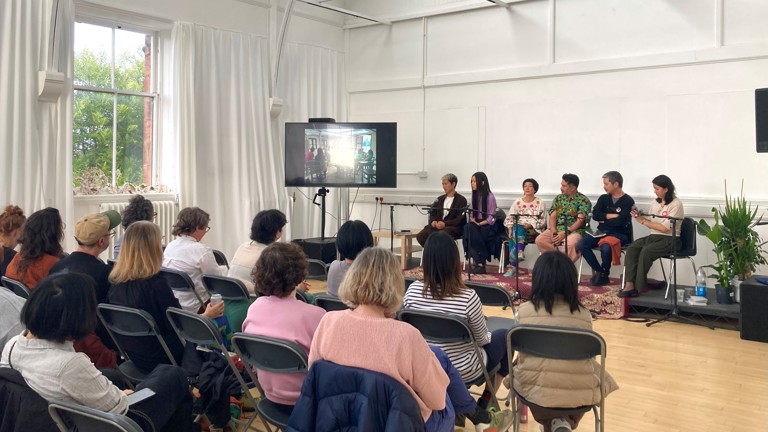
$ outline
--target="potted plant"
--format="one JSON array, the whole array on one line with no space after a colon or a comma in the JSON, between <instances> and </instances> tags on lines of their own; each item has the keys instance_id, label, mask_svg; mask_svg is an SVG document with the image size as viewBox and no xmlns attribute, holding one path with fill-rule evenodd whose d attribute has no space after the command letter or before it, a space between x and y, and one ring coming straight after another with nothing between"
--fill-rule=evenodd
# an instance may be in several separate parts
<instances>
[{"instance_id":1,"label":"potted plant","mask_svg":"<svg viewBox=\"0 0 768 432\"><path fill-rule=\"evenodd\" d=\"M742 190L739 196L728 196L726 187L725 202L725 207L712 207L715 223L711 228L702 218L697 225L697 231L712 241L717 259L716 264L706 266L715 269L716 273L713 277L717 279L721 290L736 287L735 297L738 302L740 296L738 290L740 282L733 283L733 280L742 281L749 277L758 265L768 263L764 254L766 242L762 240L754 228L761 219L758 215L758 207L748 203L743 195L743 183ZM726 299L724 292L718 301Z\"/></svg>"}]
</instances>

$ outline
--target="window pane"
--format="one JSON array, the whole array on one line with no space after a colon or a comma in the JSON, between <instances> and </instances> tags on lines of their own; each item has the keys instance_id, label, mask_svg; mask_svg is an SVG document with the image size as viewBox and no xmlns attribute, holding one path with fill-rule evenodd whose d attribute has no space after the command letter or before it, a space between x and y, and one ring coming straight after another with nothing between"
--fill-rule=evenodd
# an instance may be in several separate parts
<instances>
[{"instance_id":1,"label":"window pane","mask_svg":"<svg viewBox=\"0 0 768 432\"><path fill-rule=\"evenodd\" d=\"M112 38L112 28L80 23L75 23L75 48L74 81L75 85L82 85L107 88L111 87Z\"/></svg>"},{"instance_id":2,"label":"window pane","mask_svg":"<svg viewBox=\"0 0 768 432\"><path fill-rule=\"evenodd\" d=\"M136 185L145 184L151 184L151 168L153 116L153 99L149 97L119 95L118 99L117 146L117 168L121 174L117 184L128 182Z\"/></svg>"},{"instance_id":3,"label":"window pane","mask_svg":"<svg viewBox=\"0 0 768 432\"><path fill-rule=\"evenodd\" d=\"M141 92L150 92L152 37L148 35L118 29L115 32L116 65L115 74L115 88L123 90L127 90Z\"/></svg>"},{"instance_id":4,"label":"window pane","mask_svg":"<svg viewBox=\"0 0 768 432\"><path fill-rule=\"evenodd\" d=\"M112 170L113 115L113 96L109 94L78 90L74 91L73 126L73 178L80 176L87 168L96 167L103 171L106 176L111 180ZM80 184L75 180L75 186Z\"/></svg>"}]
</instances>

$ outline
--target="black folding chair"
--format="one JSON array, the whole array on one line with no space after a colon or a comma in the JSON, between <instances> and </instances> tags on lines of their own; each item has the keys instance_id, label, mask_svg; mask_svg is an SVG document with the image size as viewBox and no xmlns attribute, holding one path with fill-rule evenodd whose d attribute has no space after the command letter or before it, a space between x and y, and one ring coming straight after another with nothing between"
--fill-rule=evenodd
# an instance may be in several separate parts
<instances>
[{"instance_id":1,"label":"black folding chair","mask_svg":"<svg viewBox=\"0 0 768 432\"><path fill-rule=\"evenodd\" d=\"M327 280L328 266L325 262L315 259L308 259L308 268L307 279L320 280Z\"/></svg>"},{"instance_id":2,"label":"black folding chair","mask_svg":"<svg viewBox=\"0 0 768 432\"><path fill-rule=\"evenodd\" d=\"M185 272L173 269L162 267L160 273L166 280L173 291L184 292L192 292L198 300L201 309L205 309L205 303L195 289L195 285L190 276Z\"/></svg>"},{"instance_id":3,"label":"black folding chair","mask_svg":"<svg viewBox=\"0 0 768 432\"><path fill-rule=\"evenodd\" d=\"M232 338L232 344L239 357L253 368L274 373L306 373L308 369L308 362L307 355L301 346L290 341L258 335L242 333L235 333ZM265 420L282 430L286 428L290 416L278 408L264 396L255 407ZM253 381L256 382L256 377L251 368L246 368Z\"/></svg>"},{"instance_id":4,"label":"black folding chair","mask_svg":"<svg viewBox=\"0 0 768 432\"><path fill-rule=\"evenodd\" d=\"M211 275L203 275L203 281L207 288L211 293L220 294L224 300L228 300L232 301L239 300L249 300L249 294L247 289L243 282L239 279L225 276Z\"/></svg>"},{"instance_id":5,"label":"black folding chair","mask_svg":"<svg viewBox=\"0 0 768 432\"><path fill-rule=\"evenodd\" d=\"M483 374L473 382L464 382L468 388L472 386L486 384L491 393L494 406L498 409L499 405L496 395L494 376L499 367L492 371L487 371L486 366L482 360L484 358L481 352L481 348L475 339L471 330L466 320L457 316L445 313L407 309L401 309L398 313L397 318L412 325L420 331L425 340L429 342L450 344L451 343L466 343L471 344Z\"/></svg>"},{"instance_id":6,"label":"black folding chair","mask_svg":"<svg viewBox=\"0 0 768 432\"><path fill-rule=\"evenodd\" d=\"M61 432L144 432L140 426L127 416L101 411L67 401L59 400L49 402L48 411Z\"/></svg>"},{"instance_id":7,"label":"black folding chair","mask_svg":"<svg viewBox=\"0 0 768 432\"><path fill-rule=\"evenodd\" d=\"M418 281L419 279L414 277L410 277L406 276L405 278L404 276L404 287L406 291L412 283Z\"/></svg>"},{"instance_id":8,"label":"black folding chair","mask_svg":"<svg viewBox=\"0 0 768 432\"><path fill-rule=\"evenodd\" d=\"M338 298L330 294L324 293L320 293L315 296L316 305L329 312L332 311L337 311L349 309L349 307Z\"/></svg>"},{"instance_id":9,"label":"black folding chair","mask_svg":"<svg viewBox=\"0 0 768 432\"><path fill-rule=\"evenodd\" d=\"M160 333L156 323L152 316L144 310L108 304L98 304L97 309L97 314L100 320L110 335L125 361L118 365L120 372L128 379L131 384L139 384L151 371L142 370L131 360L129 355L124 348L125 343L129 341L137 345L158 344L167 356L170 365L177 365L177 364L166 342Z\"/></svg>"},{"instance_id":10,"label":"black folding chair","mask_svg":"<svg viewBox=\"0 0 768 432\"><path fill-rule=\"evenodd\" d=\"M221 251L220 250L212 249L213 254L218 265L223 266L229 267L228 261L225 254Z\"/></svg>"},{"instance_id":11,"label":"black folding chair","mask_svg":"<svg viewBox=\"0 0 768 432\"><path fill-rule=\"evenodd\" d=\"M15 293L16 295L26 299L30 298L30 292L27 286L23 283L17 280L12 279L2 275L2 284L8 289Z\"/></svg>"},{"instance_id":12,"label":"black folding chair","mask_svg":"<svg viewBox=\"0 0 768 432\"><path fill-rule=\"evenodd\" d=\"M549 326L519 325L508 332L507 339L507 345L510 373L510 382L513 387L510 392L510 403L515 416L514 431L519 431L520 418L519 414L521 403L547 414L553 414L558 417L565 417L571 414L586 412L592 410L595 416L595 432L604 432L604 420L606 344L604 338L592 330ZM543 407L529 401L514 388L514 373L513 365L515 352L548 359L567 360L589 360L601 356L599 379L600 400L598 404L573 408ZM539 374L546 374L547 370L541 370Z\"/></svg>"},{"instance_id":13,"label":"black folding chair","mask_svg":"<svg viewBox=\"0 0 768 432\"><path fill-rule=\"evenodd\" d=\"M499 306L505 309L513 307L513 299L509 291L495 284L488 284L471 281L465 281L466 286L474 290L477 294L481 302L485 306ZM487 324L490 332L499 329L509 329L516 325L516 321L512 318L508 318L493 316L487 318Z\"/></svg>"},{"instance_id":14,"label":"black folding chair","mask_svg":"<svg viewBox=\"0 0 768 432\"><path fill-rule=\"evenodd\" d=\"M697 255L697 244L696 223L691 217L685 217L680 226L680 246L674 255L671 252L669 255L662 257L659 261L667 287L666 289L665 298L669 298L671 286L669 280L675 280L674 276L677 271L676 263L677 259L686 258L691 262L694 276L697 271L693 257ZM670 261L669 268L670 276L668 280L662 264L661 259L666 259Z\"/></svg>"}]
</instances>

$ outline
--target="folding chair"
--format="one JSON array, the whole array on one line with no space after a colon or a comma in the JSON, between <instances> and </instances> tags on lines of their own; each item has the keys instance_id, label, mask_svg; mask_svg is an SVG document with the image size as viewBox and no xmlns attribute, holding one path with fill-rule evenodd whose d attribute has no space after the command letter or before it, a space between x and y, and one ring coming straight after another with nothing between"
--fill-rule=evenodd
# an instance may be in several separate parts
<instances>
[{"instance_id":1,"label":"folding chair","mask_svg":"<svg viewBox=\"0 0 768 432\"><path fill-rule=\"evenodd\" d=\"M18 296L27 299L30 297L30 292L27 286L23 283L5 276L2 276L2 283L5 287L13 292Z\"/></svg>"},{"instance_id":2,"label":"folding chair","mask_svg":"<svg viewBox=\"0 0 768 432\"><path fill-rule=\"evenodd\" d=\"M407 290L412 283L417 281L420 279L413 277L409 277L405 276L404 279L405 290Z\"/></svg>"},{"instance_id":3,"label":"folding chair","mask_svg":"<svg viewBox=\"0 0 768 432\"><path fill-rule=\"evenodd\" d=\"M308 361L307 356L302 347L295 343L286 340L238 332L233 335L232 343L236 352L251 368L246 368L253 381L256 382L256 377L252 368L274 373L306 373L308 369ZM270 401L263 396L255 407L265 420L283 430L285 429L290 416L281 411Z\"/></svg>"},{"instance_id":4,"label":"folding chair","mask_svg":"<svg viewBox=\"0 0 768 432\"><path fill-rule=\"evenodd\" d=\"M498 409L499 405L496 395L493 377L498 368L490 372L486 370L486 365L482 362L483 356L481 352L481 348L476 341L466 320L457 316L445 313L407 309L402 309L398 312L397 319L409 323L420 331L426 341L437 343L470 343L480 364L482 375L474 381L464 383L468 388L474 385L481 385L485 383L491 393L494 406Z\"/></svg>"},{"instance_id":5,"label":"folding chair","mask_svg":"<svg viewBox=\"0 0 768 432\"><path fill-rule=\"evenodd\" d=\"M242 281L236 278L214 275L203 275L203 282L209 291L216 294L220 294L224 300L236 301L237 300L249 300L249 294L247 289Z\"/></svg>"},{"instance_id":6,"label":"folding chair","mask_svg":"<svg viewBox=\"0 0 768 432\"><path fill-rule=\"evenodd\" d=\"M308 259L308 270L307 279L320 280L327 280L328 266L325 262L315 259Z\"/></svg>"},{"instance_id":7,"label":"folding chair","mask_svg":"<svg viewBox=\"0 0 768 432\"><path fill-rule=\"evenodd\" d=\"M127 416L105 412L66 401L60 400L50 401L48 408L49 413L61 432L91 431L100 432L144 432L140 426Z\"/></svg>"},{"instance_id":8,"label":"folding chair","mask_svg":"<svg viewBox=\"0 0 768 432\"><path fill-rule=\"evenodd\" d=\"M228 261L225 254L221 251L220 250L212 249L212 252L218 265L223 266L221 265L226 266L229 270L229 266Z\"/></svg>"},{"instance_id":9,"label":"folding chair","mask_svg":"<svg viewBox=\"0 0 768 432\"><path fill-rule=\"evenodd\" d=\"M139 384L151 371L140 370L132 360L123 347L126 341L132 339L138 344L145 345L149 342L159 344L165 353L171 366L177 364L166 342L160 333L156 323L152 316L144 310L108 304L99 304L96 309L99 319L107 330L125 361L118 366L121 373L128 379L131 384Z\"/></svg>"},{"instance_id":10,"label":"folding chair","mask_svg":"<svg viewBox=\"0 0 768 432\"><path fill-rule=\"evenodd\" d=\"M24 379L19 371L10 367L0 367L0 431L9 431L58 432L57 426L48 414L48 402L30 387Z\"/></svg>"},{"instance_id":11,"label":"folding chair","mask_svg":"<svg viewBox=\"0 0 768 432\"><path fill-rule=\"evenodd\" d=\"M514 387L514 371L513 366L515 352L548 359L569 360L589 360L601 356L599 381L600 389L600 400L598 404L573 408L543 407L530 402L513 387L510 392L509 401L515 417L514 428L515 432L519 431L520 421L520 406L523 404L538 410L564 417L571 414L586 412L592 410L595 416L595 432L604 432L604 421L606 343L602 336L591 330L549 326L519 325L508 332L507 339L507 344L510 372L510 383ZM541 374L547 374L545 369Z\"/></svg>"},{"instance_id":12,"label":"folding chair","mask_svg":"<svg viewBox=\"0 0 768 432\"><path fill-rule=\"evenodd\" d=\"M505 289L497 285L470 281L465 281L466 286L474 290L477 294L481 302L485 306L500 306L504 309L513 307L513 299L509 292ZM516 325L516 320L512 318L508 318L493 316L487 318L487 324L490 332L499 329L509 329Z\"/></svg>"},{"instance_id":13,"label":"folding chair","mask_svg":"<svg viewBox=\"0 0 768 432\"><path fill-rule=\"evenodd\" d=\"M338 298L330 294L324 293L320 293L315 296L316 305L329 312L332 311L337 311L349 309L349 307Z\"/></svg>"},{"instance_id":14,"label":"folding chair","mask_svg":"<svg viewBox=\"0 0 768 432\"><path fill-rule=\"evenodd\" d=\"M671 286L669 280L674 280L674 275L677 270L676 265L677 259L686 258L691 262L694 276L697 272L695 262L693 258L697 253L697 246L696 223L692 218L686 217L682 222L679 236L681 245L677 250L675 256L672 253L659 259L661 270L667 286L666 288L665 299L669 297ZM668 280L660 259L666 259L670 261L669 269L670 275Z\"/></svg>"},{"instance_id":15,"label":"folding chair","mask_svg":"<svg viewBox=\"0 0 768 432\"><path fill-rule=\"evenodd\" d=\"M298 289L296 289L295 296L297 299L309 304L312 304L312 301L309 296L305 292Z\"/></svg>"},{"instance_id":16,"label":"folding chair","mask_svg":"<svg viewBox=\"0 0 768 432\"><path fill-rule=\"evenodd\" d=\"M177 308L171 307L166 310L166 314L172 327L182 341L186 343L193 343L199 346L209 347L224 358L240 384L241 389L251 405L256 407L257 403L250 391L250 387L245 382L233 361L229 351L225 347L224 342L220 333L211 319L200 315ZM233 419L236 423L245 425L241 431L244 431L250 428L252 423L257 417L256 414L246 421L238 419ZM259 392L259 397L263 397L263 395L257 381L252 381Z\"/></svg>"},{"instance_id":17,"label":"folding chair","mask_svg":"<svg viewBox=\"0 0 768 432\"><path fill-rule=\"evenodd\" d=\"M166 280L173 291L187 292L192 291L199 302L201 310L205 308L205 303L195 289L195 285L190 276L185 272L173 269L162 267L160 273Z\"/></svg>"}]
</instances>

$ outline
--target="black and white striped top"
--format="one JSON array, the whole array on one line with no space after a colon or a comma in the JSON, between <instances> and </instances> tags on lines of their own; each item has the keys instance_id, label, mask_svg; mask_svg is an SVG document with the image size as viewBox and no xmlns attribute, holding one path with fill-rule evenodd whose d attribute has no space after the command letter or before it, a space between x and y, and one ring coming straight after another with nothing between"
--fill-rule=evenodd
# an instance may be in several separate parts
<instances>
[{"instance_id":1,"label":"black and white striped top","mask_svg":"<svg viewBox=\"0 0 768 432\"><path fill-rule=\"evenodd\" d=\"M475 291L469 288L462 291L459 295L439 300L433 298L428 291L425 296L422 292L424 286L422 280L411 283L404 296L404 308L436 312L443 312L459 316L466 319L475 339L482 346L490 343L491 335L487 327L486 319L483 314L482 305ZM434 343L443 349L466 383L470 382L481 376L482 370L487 361L485 351L480 349L483 358L479 361L471 343Z\"/></svg>"}]
</instances>

